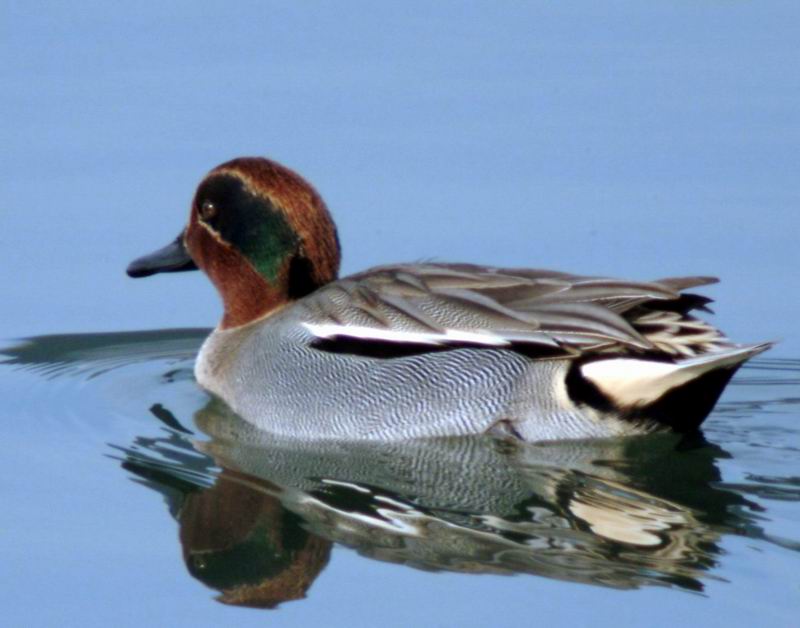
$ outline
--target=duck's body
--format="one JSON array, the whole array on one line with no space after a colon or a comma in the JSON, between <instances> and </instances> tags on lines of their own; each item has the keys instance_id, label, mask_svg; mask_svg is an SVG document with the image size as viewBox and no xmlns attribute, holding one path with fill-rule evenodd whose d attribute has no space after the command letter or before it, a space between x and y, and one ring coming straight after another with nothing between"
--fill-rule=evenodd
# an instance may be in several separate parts
<instances>
[{"instance_id":1,"label":"duck's body","mask_svg":"<svg viewBox=\"0 0 800 628\"><path fill-rule=\"evenodd\" d=\"M251 158L232 161L213 170L197 191L188 230L169 248L133 263L128 272L134 276L191 268L191 260L208 273L223 296L226 317L204 344L194 369L199 384L227 402L243 419L273 433L310 439L390 440L490 432L531 441L606 437L672 428L681 431L697 429L740 364L768 346L737 346L689 312L708 304L708 299L680 291L714 281L708 278L680 278L647 283L614 280L527 269L501 269L468 265L422 264L381 267L337 281L338 243L332 221L317 194L299 176L267 160ZM185 244L192 258L180 257Z\"/></svg>"},{"instance_id":2,"label":"duck's body","mask_svg":"<svg viewBox=\"0 0 800 628\"><path fill-rule=\"evenodd\" d=\"M535 361L505 349L461 348L445 352L428 352L389 358L322 352L314 347L316 338L293 318L293 313L279 312L269 325L254 324L231 330L217 330L205 341L195 367L198 383L226 401L238 415L261 428L280 435L314 439L394 440L480 433L503 428L513 422L519 435L529 440L607 436L626 432L626 426L618 421L599 422L584 415L570 404L556 384L564 379L568 361ZM263 383L253 387L251 381Z\"/></svg>"}]
</instances>

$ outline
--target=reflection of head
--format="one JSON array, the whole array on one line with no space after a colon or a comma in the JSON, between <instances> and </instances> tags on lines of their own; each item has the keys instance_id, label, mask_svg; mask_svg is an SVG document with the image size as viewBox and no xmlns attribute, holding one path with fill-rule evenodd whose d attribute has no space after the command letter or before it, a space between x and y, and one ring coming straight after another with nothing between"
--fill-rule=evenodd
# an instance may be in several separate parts
<instances>
[{"instance_id":1,"label":"reflection of head","mask_svg":"<svg viewBox=\"0 0 800 628\"><path fill-rule=\"evenodd\" d=\"M220 592L219 600L228 604L264 608L272 608L285 601L303 598L308 588L328 562L331 543L310 534L302 528L297 516L283 509L279 500L231 472L224 470L215 485L208 490L188 495L179 516L181 544L187 568L193 576Z\"/></svg>"}]
</instances>

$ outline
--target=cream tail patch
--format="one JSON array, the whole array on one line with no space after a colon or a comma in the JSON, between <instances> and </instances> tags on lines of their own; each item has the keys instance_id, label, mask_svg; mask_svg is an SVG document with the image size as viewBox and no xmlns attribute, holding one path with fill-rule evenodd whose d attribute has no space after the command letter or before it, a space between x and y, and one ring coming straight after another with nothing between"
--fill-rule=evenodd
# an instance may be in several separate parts
<instances>
[{"instance_id":1,"label":"cream tail patch","mask_svg":"<svg viewBox=\"0 0 800 628\"><path fill-rule=\"evenodd\" d=\"M769 348L769 343L760 345L736 347L674 362L663 362L633 358L613 358L594 361L581 366L581 374L614 402L624 407L636 407L645 406L655 401L669 391L700 377L705 374L718 369L732 368L753 356Z\"/></svg>"}]
</instances>

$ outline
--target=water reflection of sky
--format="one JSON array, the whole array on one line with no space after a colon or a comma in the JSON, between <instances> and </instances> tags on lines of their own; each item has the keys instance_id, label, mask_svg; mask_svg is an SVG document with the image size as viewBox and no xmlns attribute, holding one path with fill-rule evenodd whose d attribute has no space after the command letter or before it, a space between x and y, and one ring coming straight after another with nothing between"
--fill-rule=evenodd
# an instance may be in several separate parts
<instances>
[{"instance_id":1,"label":"water reflection of sky","mask_svg":"<svg viewBox=\"0 0 800 628\"><path fill-rule=\"evenodd\" d=\"M275 3L171 3L137 10L98 2L33 2L4 7L2 26L2 202L0 210L0 271L6 339L36 334L212 326L220 310L215 295L199 273L132 282L122 274L130 259L166 242L180 230L194 186L208 168L238 154L267 154L299 170L320 188L340 227L346 273L383 262L428 258L549 267L646 279L676 274L718 274L724 282L712 289L720 326L741 341L783 340L767 358L797 358L800 343L794 329L800 291L797 268L800 116L796 3L568 4L504 8L446 3L292 5ZM120 608L137 624L179 614L186 622L269 622L268 618L199 603L208 593L186 577L167 512L152 493L125 481L108 448L162 433L145 409L169 397L179 408L203 405L190 386L170 388L161 371L126 358L126 378L86 381L80 371L2 371L5 405L2 433L12 471L0 484L15 504L0 515L0 528L13 531L14 543L3 547L1 604L25 624L64 625L64 617L118 620ZM303 623L351 608L365 624L410 625L426 612L452 624L492 625L499 616L553 625L657 618L652 608L670 608L663 620L786 623L787 574L797 573L796 554L757 544L764 561L753 561L752 538L726 536L725 572L733 583L711 583L707 599L651 587L632 596L538 578L487 579L407 572L339 550L315 587L313 604L281 609L282 622ZM710 419L707 435L733 457L719 460L725 489L747 493L755 483L770 502L768 533L791 539L798 519L794 503L771 496L754 471L773 479L798 475L786 430L798 395L781 361L774 382L740 386L723 400L724 416ZM765 362L761 371L742 370L741 380L770 376ZM113 351L101 368L114 368ZM491 602L502 598L502 614Z\"/></svg>"}]
</instances>

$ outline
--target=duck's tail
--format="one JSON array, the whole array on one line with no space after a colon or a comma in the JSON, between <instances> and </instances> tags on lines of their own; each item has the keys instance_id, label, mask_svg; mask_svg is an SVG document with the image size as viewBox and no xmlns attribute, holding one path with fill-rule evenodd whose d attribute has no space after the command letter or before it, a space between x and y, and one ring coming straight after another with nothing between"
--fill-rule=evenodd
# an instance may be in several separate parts
<instances>
[{"instance_id":1,"label":"duck's tail","mask_svg":"<svg viewBox=\"0 0 800 628\"><path fill-rule=\"evenodd\" d=\"M651 361L638 358L613 358L597 360L580 365L581 375L587 380L624 415L631 418L645 418L669 425L679 431L695 430L710 412L730 379L739 367L747 360L771 347L773 343L763 343L756 345L735 346L672 362Z\"/></svg>"}]
</instances>

